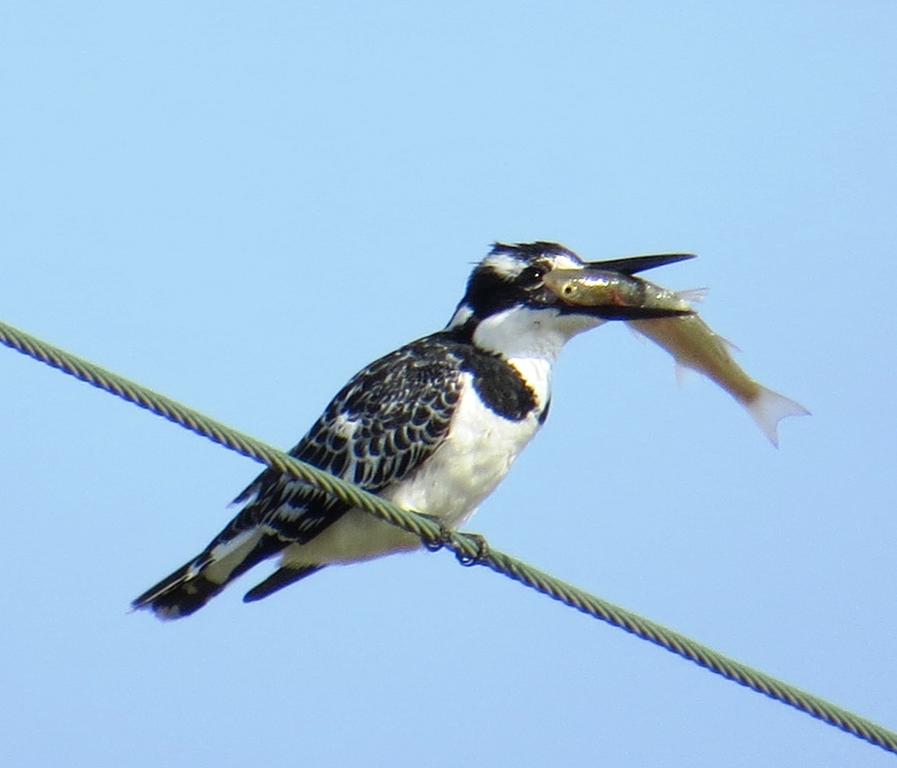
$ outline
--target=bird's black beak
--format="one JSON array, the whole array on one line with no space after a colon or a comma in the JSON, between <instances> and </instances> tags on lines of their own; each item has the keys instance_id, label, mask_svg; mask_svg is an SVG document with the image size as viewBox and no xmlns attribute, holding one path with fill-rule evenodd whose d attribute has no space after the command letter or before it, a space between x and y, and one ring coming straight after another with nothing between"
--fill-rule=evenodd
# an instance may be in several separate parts
<instances>
[{"instance_id":1,"label":"bird's black beak","mask_svg":"<svg viewBox=\"0 0 897 768\"><path fill-rule=\"evenodd\" d=\"M669 254L654 254L602 261L590 262L585 265L587 268L606 271L615 272L630 276L643 271L695 258L697 254L683 253L671 253Z\"/></svg>"}]
</instances>

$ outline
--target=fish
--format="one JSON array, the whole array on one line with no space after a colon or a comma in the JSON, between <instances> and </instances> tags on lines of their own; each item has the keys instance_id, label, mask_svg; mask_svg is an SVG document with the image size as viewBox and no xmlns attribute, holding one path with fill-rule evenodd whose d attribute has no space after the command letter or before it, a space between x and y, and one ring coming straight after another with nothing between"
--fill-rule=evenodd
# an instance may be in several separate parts
<instances>
[{"instance_id":1,"label":"fish","mask_svg":"<svg viewBox=\"0 0 897 768\"><path fill-rule=\"evenodd\" d=\"M573 304L596 306L607 305L611 313L614 307L641 306L648 312L659 309L678 313L660 317L629 320L627 325L669 352L679 366L696 370L717 384L745 408L758 427L774 446L778 447L778 424L786 417L810 414L804 406L762 385L745 372L733 358L730 344L710 328L693 307L692 302L703 295L703 290L676 292L630 274L603 270L588 269L584 270L557 270L545 276L546 287L563 300Z\"/></svg>"},{"instance_id":2,"label":"fish","mask_svg":"<svg viewBox=\"0 0 897 768\"><path fill-rule=\"evenodd\" d=\"M630 318L638 313L644 319L686 316L693 315L695 311L685 296L629 274L605 269L588 268L554 270L543 277L543 285L566 304L577 306L602 307L601 317L608 319Z\"/></svg>"}]
</instances>

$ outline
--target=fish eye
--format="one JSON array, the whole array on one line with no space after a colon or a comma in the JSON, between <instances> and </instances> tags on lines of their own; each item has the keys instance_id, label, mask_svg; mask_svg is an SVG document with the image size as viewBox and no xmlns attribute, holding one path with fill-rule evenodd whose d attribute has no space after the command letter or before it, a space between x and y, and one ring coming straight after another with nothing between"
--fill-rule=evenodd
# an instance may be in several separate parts
<instances>
[{"instance_id":1,"label":"fish eye","mask_svg":"<svg viewBox=\"0 0 897 768\"><path fill-rule=\"evenodd\" d=\"M518 279L521 284L527 287L535 287L540 283L547 271L546 267L534 265L535 266L530 266L521 271Z\"/></svg>"}]
</instances>

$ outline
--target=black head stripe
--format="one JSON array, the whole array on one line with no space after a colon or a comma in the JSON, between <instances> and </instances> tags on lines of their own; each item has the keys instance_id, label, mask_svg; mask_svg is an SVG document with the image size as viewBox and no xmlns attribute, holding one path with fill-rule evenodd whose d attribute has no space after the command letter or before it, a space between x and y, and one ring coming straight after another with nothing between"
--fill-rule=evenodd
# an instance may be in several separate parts
<instances>
[{"instance_id":1,"label":"black head stripe","mask_svg":"<svg viewBox=\"0 0 897 768\"><path fill-rule=\"evenodd\" d=\"M518 304L533 303L534 298L528 289L533 288L526 280L526 269L544 264L546 269L550 269L552 260L562 256L576 263L582 263L577 255L562 245L545 241L511 244L496 242L487 256L472 272L462 304L470 307L476 320L480 320Z\"/></svg>"}]
</instances>

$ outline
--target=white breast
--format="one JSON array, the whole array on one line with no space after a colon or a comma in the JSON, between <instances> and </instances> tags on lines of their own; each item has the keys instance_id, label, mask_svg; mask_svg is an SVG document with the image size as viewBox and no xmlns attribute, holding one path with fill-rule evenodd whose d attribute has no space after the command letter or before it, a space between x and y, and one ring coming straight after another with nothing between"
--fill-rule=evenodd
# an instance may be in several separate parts
<instances>
[{"instance_id":1,"label":"white breast","mask_svg":"<svg viewBox=\"0 0 897 768\"><path fill-rule=\"evenodd\" d=\"M448 528L460 527L505 476L516 458L539 428L538 410L520 421L513 421L500 417L484 405L473 389L471 374L463 374L462 391L450 430L444 442L422 466L403 482L384 491L381 495L400 506L436 517ZM398 551L415 549L421 545L418 539L359 510L352 510L306 545L292 545L284 554L284 562L298 564L339 562L344 563L372 558ZM537 394L542 405L547 398L547 388Z\"/></svg>"},{"instance_id":2,"label":"white breast","mask_svg":"<svg viewBox=\"0 0 897 768\"><path fill-rule=\"evenodd\" d=\"M385 495L401 506L418 510L437 517L448 527L457 527L469 518L484 498L490 494L504 477L519 454L540 427L535 412L520 421L512 421L497 415L484 405L473 389L471 374L464 374L462 394L446 441L409 480Z\"/></svg>"}]
</instances>

